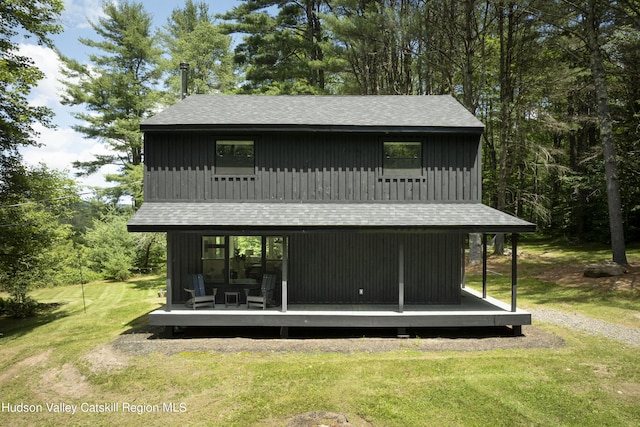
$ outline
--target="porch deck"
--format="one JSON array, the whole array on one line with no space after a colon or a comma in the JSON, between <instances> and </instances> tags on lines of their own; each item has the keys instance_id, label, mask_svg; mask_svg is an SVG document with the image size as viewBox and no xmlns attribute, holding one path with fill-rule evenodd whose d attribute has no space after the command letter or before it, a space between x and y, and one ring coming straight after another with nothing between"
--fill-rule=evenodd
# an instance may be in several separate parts
<instances>
[{"instance_id":1,"label":"porch deck","mask_svg":"<svg viewBox=\"0 0 640 427\"><path fill-rule=\"evenodd\" d=\"M217 304L215 309L209 308L195 310L187 308L182 304L172 305L169 312L164 308L151 312L149 316L149 324L159 326L239 326L272 327L381 327L385 328L428 327L518 326L531 324L531 314L520 309L512 311L509 305L489 297L483 299L481 293L465 287L462 291L462 301L460 305L406 305L401 313L396 305L355 305L345 304L301 305L289 304L286 312L281 311L281 307L272 307L265 310L249 309L243 304L238 307L226 307L222 304Z\"/></svg>"}]
</instances>

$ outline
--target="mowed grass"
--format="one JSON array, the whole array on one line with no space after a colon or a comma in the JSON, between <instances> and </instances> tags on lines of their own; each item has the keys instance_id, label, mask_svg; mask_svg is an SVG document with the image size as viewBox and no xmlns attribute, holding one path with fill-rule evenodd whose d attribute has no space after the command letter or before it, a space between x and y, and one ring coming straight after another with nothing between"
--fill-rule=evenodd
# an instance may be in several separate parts
<instances>
[{"instance_id":1,"label":"mowed grass","mask_svg":"<svg viewBox=\"0 0 640 427\"><path fill-rule=\"evenodd\" d=\"M410 349L385 353L272 353L183 352L172 356L156 353L146 356L113 356L109 345L117 336L146 323L146 314L164 302L155 294L163 285L162 278L141 278L125 283L92 283L85 286L87 313L83 311L81 286L37 290L33 295L38 301L61 304L39 318L20 321L0 319L0 404L0 425L90 425L94 426L141 425L283 426L294 415L309 411L331 411L345 414L356 425L393 426L636 426L640 421L640 356L639 349L554 325L536 325L563 338L567 345L552 349L528 349L469 352L420 352ZM522 249L530 254L521 261L520 301L529 306L561 308L569 306L577 312L594 313L612 322L632 323L640 307L632 291L604 296L592 293L584 297L585 288L533 281L525 275L537 273L536 268L559 268L568 263L601 255L583 249L564 255L560 246L551 258L541 242L524 243ZM46 405L64 402L78 407L75 415L50 412ZM498 275L491 277L490 295L507 294L507 286ZM33 413L15 412L21 403L43 411ZM117 412L104 411L110 406L117 404Z\"/></svg>"},{"instance_id":2,"label":"mowed grass","mask_svg":"<svg viewBox=\"0 0 640 427\"><path fill-rule=\"evenodd\" d=\"M627 256L631 273L615 278L588 278L583 276L584 267L588 264L603 262L611 259L611 248L589 244L580 245L543 241L532 239L524 242L519 247L517 300L519 308L538 307L573 312L631 327L640 328L640 246L636 244L627 248ZM511 302L511 256L489 256L488 289L489 295L507 302ZM480 290L482 286L481 266L476 266L466 278L466 282L470 287Z\"/></svg>"}]
</instances>

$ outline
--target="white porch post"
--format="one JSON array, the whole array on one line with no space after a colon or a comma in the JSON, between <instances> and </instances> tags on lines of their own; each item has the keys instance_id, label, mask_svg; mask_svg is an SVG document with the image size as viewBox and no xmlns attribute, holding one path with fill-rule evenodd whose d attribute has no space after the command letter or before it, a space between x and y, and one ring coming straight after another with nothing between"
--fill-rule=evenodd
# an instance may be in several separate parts
<instances>
[{"instance_id":1,"label":"white porch post","mask_svg":"<svg viewBox=\"0 0 640 427\"><path fill-rule=\"evenodd\" d=\"M173 264L173 233L167 231L166 241L167 239L167 256L166 260L167 264L166 269L167 273L166 282L166 302L165 311L170 313L172 304L172 288Z\"/></svg>"},{"instance_id":2,"label":"white porch post","mask_svg":"<svg viewBox=\"0 0 640 427\"><path fill-rule=\"evenodd\" d=\"M482 298L485 299L487 298L487 235L483 233L482 238L482 264L483 262L482 269Z\"/></svg>"},{"instance_id":3,"label":"white porch post","mask_svg":"<svg viewBox=\"0 0 640 427\"><path fill-rule=\"evenodd\" d=\"M404 245L402 239L400 239L399 244L399 311L401 314L404 310Z\"/></svg>"},{"instance_id":4,"label":"white porch post","mask_svg":"<svg viewBox=\"0 0 640 427\"><path fill-rule=\"evenodd\" d=\"M287 312L288 294L287 284L288 276L288 237L283 235L283 249L282 272L282 297L281 312Z\"/></svg>"},{"instance_id":5,"label":"white porch post","mask_svg":"<svg viewBox=\"0 0 640 427\"><path fill-rule=\"evenodd\" d=\"M513 232L512 237L512 267L511 265L512 273L512 292L511 311L516 313L517 307L517 256L517 252L518 240L519 234Z\"/></svg>"}]
</instances>

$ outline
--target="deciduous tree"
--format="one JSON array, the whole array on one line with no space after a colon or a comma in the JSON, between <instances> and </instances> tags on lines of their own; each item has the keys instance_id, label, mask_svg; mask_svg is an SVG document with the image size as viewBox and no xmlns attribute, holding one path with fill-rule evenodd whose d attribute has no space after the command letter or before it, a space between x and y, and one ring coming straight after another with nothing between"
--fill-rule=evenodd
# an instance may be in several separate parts
<instances>
[{"instance_id":1,"label":"deciduous tree","mask_svg":"<svg viewBox=\"0 0 640 427\"><path fill-rule=\"evenodd\" d=\"M17 147L35 144L36 132L32 126L36 123L51 126L51 112L48 108L29 105L27 98L32 88L43 78L43 74L35 65L32 59L19 54L19 43L15 39L18 34L28 38L33 37L40 44L51 47L52 43L49 36L61 31L61 25L57 22L62 9L62 2L58 0L46 0L35 2L27 0L3 0L0 4L0 154L4 157L14 155Z\"/></svg>"}]
</instances>

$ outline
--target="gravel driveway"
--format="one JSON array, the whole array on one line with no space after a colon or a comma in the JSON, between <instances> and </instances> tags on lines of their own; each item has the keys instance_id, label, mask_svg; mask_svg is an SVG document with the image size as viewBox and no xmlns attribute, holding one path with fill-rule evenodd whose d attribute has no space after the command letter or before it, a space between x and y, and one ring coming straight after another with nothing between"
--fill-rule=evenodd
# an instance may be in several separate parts
<instances>
[{"instance_id":1,"label":"gravel driveway","mask_svg":"<svg viewBox=\"0 0 640 427\"><path fill-rule=\"evenodd\" d=\"M541 322L552 323L564 326L585 332L590 335L601 336L619 341L632 346L640 347L640 330L635 328L627 327L596 319L590 318L581 314L565 312L547 309L538 308L528 310L532 315L534 322Z\"/></svg>"}]
</instances>

